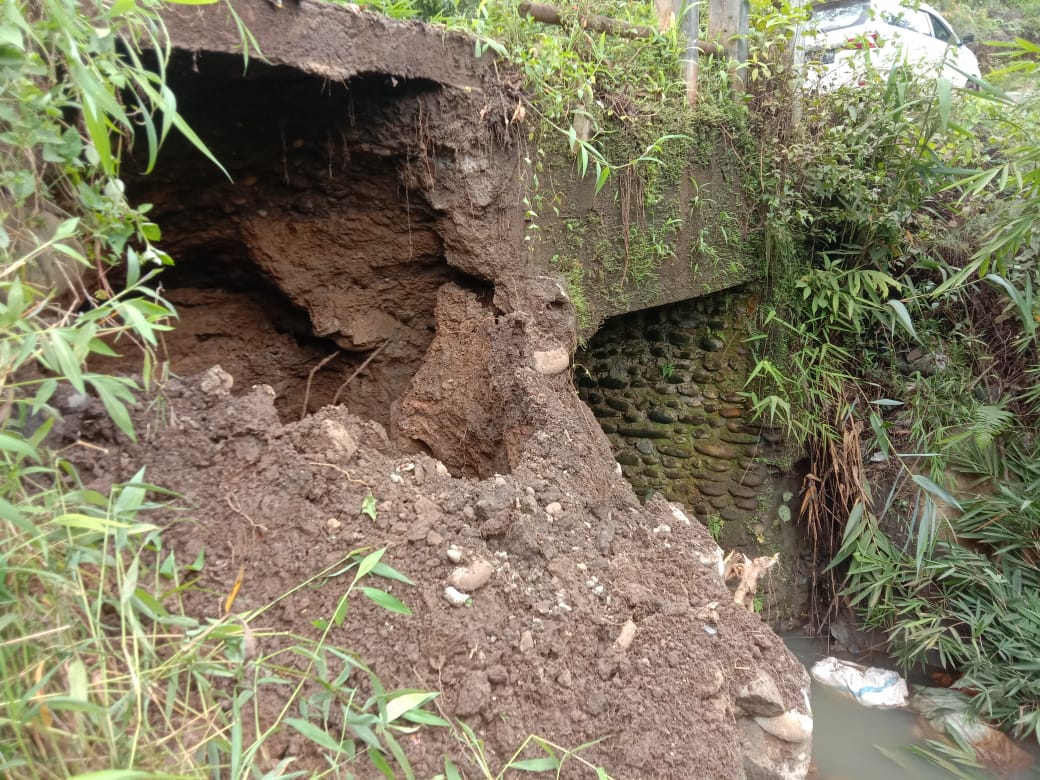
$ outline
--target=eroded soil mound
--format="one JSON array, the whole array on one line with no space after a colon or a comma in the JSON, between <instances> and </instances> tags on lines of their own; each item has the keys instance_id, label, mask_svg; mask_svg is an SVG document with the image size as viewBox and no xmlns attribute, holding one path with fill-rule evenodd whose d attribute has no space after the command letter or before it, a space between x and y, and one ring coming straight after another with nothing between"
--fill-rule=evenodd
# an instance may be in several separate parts
<instances>
[{"instance_id":1,"label":"eroded soil mound","mask_svg":"<svg viewBox=\"0 0 1040 780\"><path fill-rule=\"evenodd\" d=\"M102 409L66 403L59 434L94 445L68 449L91 484L101 490L146 466L148 479L179 492L190 511L166 511L167 538L185 561L205 548L207 564L188 600L195 615L217 618L241 566L245 578L234 609L258 609L357 548L387 548L386 560L417 584L392 590L414 609L413 616L391 615L359 598L334 641L359 653L389 686L441 690L443 712L471 723L495 757L507 757L532 732L569 747L604 737L585 756L620 778L801 777L808 763L808 742L769 719L806 707L806 672L758 617L735 605L717 570L718 550L705 529L662 501L638 504L591 412L577 397L568 367L577 337L574 310L559 284L524 248L520 176L525 130L511 126L517 98L491 62L472 59L472 40L307 2L279 13L264 2L240 10L268 58L242 74L237 34L220 9L177 11L169 25L180 52L170 73L183 111L231 174L231 181L184 145L167 148L158 177L129 180L133 197L152 202L177 266L162 285L183 320L164 346L175 377L136 411L140 443L127 442L103 422ZM328 587L298 590L263 614L270 627L316 636L312 620L331 616L341 591ZM491 578L461 607L444 598L457 562L490 566ZM406 745L424 777L459 747L434 729ZM264 762L307 751L287 730L278 734ZM261 705L271 718L283 705L276 690ZM369 495L376 501L375 519L360 511ZM630 643L617 640L630 620L636 628Z\"/></svg>"},{"instance_id":2,"label":"eroded soil mound","mask_svg":"<svg viewBox=\"0 0 1040 780\"><path fill-rule=\"evenodd\" d=\"M267 385L233 396L230 375L215 367L188 381L173 380L165 390L167 424L138 423L146 434L139 445L109 435L70 414L63 423L69 436L87 432L110 452L76 449L84 475L99 487L127 479L143 464L149 478L180 492L189 512L169 512L167 538L184 561L205 549L208 563L188 601L194 614L216 618L241 566L246 574L235 610L257 610L357 547L387 547L386 560L417 583L390 589L415 610L411 617L389 614L358 598L335 641L357 652L391 686L443 690L442 709L472 724L498 758L507 756L532 732L570 746L606 736L585 755L621 778L743 777L746 751L752 763L767 759L745 735L750 715L802 707L803 672L758 617L734 606L715 568L714 545L701 525L679 521L664 502L641 507L615 473L593 421L577 408L564 409L556 399L513 474L480 480L456 479L430 456L395 454L381 426L331 406L288 426L280 423ZM333 614L339 589L301 590L265 614L265 625L317 636L309 621ZM495 571L466 607L451 606L443 594L454 569L452 548L461 552L462 563L489 562ZM444 751L458 756L459 748L431 730L409 746L415 761L432 773ZM272 745L271 758L298 754L304 747L287 729ZM775 702L748 692L762 676L775 682ZM615 643L630 618L637 628L628 650ZM596 438L595 450L582 454L567 443ZM374 521L360 511L369 494L378 500ZM283 704L274 691L264 709L273 716Z\"/></svg>"}]
</instances>

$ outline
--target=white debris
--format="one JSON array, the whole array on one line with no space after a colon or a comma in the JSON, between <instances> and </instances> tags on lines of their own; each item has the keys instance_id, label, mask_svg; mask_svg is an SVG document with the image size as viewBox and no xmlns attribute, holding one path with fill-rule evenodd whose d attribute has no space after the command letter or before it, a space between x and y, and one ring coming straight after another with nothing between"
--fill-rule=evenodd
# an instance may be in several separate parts
<instances>
[{"instance_id":1,"label":"white debris","mask_svg":"<svg viewBox=\"0 0 1040 780\"><path fill-rule=\"evenodd\" d=\"M469 601L470 595L458 590L452 586L445 587L444 595L447 601L455 607L462 607Z\"/></svg>"},{"instance_id":2,"label":"white debris","mask_svg":"<svg viewBox=\"0 0 1040 780\"><path fill-rule=\"evenodd\" d=\"M679 505L671 501L669 505L673 518L679 523L683 525L690 525L691 521Z\"/></svg>"},{"instance_id":3,"label":"white debris","mask_svg":"<svg viewBox=\"0 0 1040 780\"><path fill-rule=\"evenodd\" d=\"M715 569L720 577L724 577L725 571L724 555L722 549L716 544L713 551L705 554L700 554L698 557L700 564L706 567Z\"/></svg>"},{"instance_id":4,"label":"white debris","mask_svg":"<svg viewBox=\"0 0 1040 780\"><path fill-rule=\"evenodd\" d=\"M867 706L876 707L903 707L907 704L908 690L906 682L897 672L873 667L866 667L832 657L827 657L816 663L811 670L812 676L822 684L848 692L859 702Z\"/></svg>"},{"instance_id":5,"label":"white debris","mask_svg":"<svg viewBox=\"0 0 1040 780\"><path fill-rule=\"evenodd\" d=\"M632 644L636 635L637 627L633 620L628 619L622 627L615 641L616 646L623 650L627 650Z\"/></svg>"}]
</instances>

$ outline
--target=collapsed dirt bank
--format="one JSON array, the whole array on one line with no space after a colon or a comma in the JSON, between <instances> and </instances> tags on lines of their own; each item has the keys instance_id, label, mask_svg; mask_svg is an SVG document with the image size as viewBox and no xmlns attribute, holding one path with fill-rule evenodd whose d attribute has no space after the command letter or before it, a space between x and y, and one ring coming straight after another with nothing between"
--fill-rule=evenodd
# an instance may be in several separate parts
<instances>
[{"instance_id":1,"label":"collapsed dirt bank","mask_svg":"<svg viewBox=\"0 0 1040 780\"><path fill-rule=\"evenodd\" d=\"M127 479L143 464L149 478L181 493L190 512L168 512L169 538L185 560L205 548L208 562L189 604L199 614L216 618L241 566L245 578L235 609L257 609L358 547L387 547L387 561L416 583L392 591L414 608L412 616L390 615L360 600L335 640L358 652L389 685L443 690L442 710L471 724L498 758L507 757L532 732L569 747L606 737L584 755L620 778L802 777L809 761L807 733L777 733L776 716L807 709L805 671L757 616L735 606L717 570L718 550L705 529L662 502L637 503L591 413L577 397L568 368L576 337L573 308L559 285L523 248L518 186L522 133L509 122L517 96L489 63L472 59L472 41L313 3L280 13L257 2L241 12L271 62L252 62L245 78L222 10L180 12L170 22L180 49L171 79L184 113L231 174L232 182L183 145L167 148L159 176L131 180L133 197L151 202L178 266L163 278L165 292L180 308L182 323L164 344L175 378L161 391L159 420L154 405L137 410L141 443L129 443L99 421L100 411L64 407L63 435L105 448L71 450L96 488ZM298 591L264 615L271 626L314 635L311 620L331 615L340 593L327 589ZM493 574L463 607L444 598L457 559L489 564ZM425 777L458 747L432 729L406 746ZM286 731L269 760L306 750ZM272 718L282 704L273 690L262 706ZM629 620L636 627L632 643L617 640ZM368 496L376 500L375 518L360 511Z\"/></svg>"}]
</instances>

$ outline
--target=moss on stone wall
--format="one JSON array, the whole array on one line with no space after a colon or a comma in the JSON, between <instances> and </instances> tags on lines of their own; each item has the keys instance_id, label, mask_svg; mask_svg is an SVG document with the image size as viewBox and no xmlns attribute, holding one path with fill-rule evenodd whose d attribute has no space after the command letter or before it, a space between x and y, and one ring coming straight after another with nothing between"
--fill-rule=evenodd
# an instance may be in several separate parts
<instances>
[{"instance_id":1,"label":"moss on stone wall","mask_svg":"<svg viewBox=\"0 0 1040 780\"><path fill-rule=\"evenodd\" d=\"M803 536L792 526L791 502L799 480L791 478L793 455L781 432L754 421L742 391L754 361L747 346L749 291L737 289L610 319L575 357L575 379L580 397L587 403L610 441L619 465L641 500L657 494L680 503L707 528L725 550L738 550L752 557L780 553L781 563L765 602L775 623L795 618L807 599L807 581L800 569Z\"/></svg>"}]
</instances>

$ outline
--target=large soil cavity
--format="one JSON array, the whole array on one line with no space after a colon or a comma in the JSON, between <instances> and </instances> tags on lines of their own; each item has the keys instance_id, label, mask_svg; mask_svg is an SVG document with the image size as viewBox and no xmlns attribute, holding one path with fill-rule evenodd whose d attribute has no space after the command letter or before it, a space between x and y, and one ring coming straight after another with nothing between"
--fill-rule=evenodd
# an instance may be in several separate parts
<instances>
[{"instance_id":1,"label":"large soil cavity","mask_svg":"<svg viewBox=\"0 0 1040 780\"><path fill-rule=\"evenodd\" d=\"M166 248L178 263L161 276L166 295L180 312L181 324L165 341L166 358L174 372L185 376L220 363L242 389L263 383L275 389L277 411L284 422L298 420L325 405L343 403L354 413L381 423L402 450L424 449L437 455L456 472L482 475L509 470L497 437L481 430L481 446L446 447L441 426L405 397L438 333L437 304L442 291L466 309L463 320L494 319L492 280L452 267L445 248L457 236L459 215L443 203L435 208L429 196L451 191L452 167L461 163L434 142L442 87L433 81L370 73L336 84L288 68L252 63L242 79L240 58L220 56L192 63L193 74L172 80L185 116L226 170L227 176L182 139L166 147L160 168L166 174L134 181L131 197L155 204L155 219L163 225ZM488 422L494 417L495 399L482 399ZM443 317L457 322L459 313L444 312ZM465 255L467 247L459 243L455 254Z\"/></svg>"}]
</instances>

